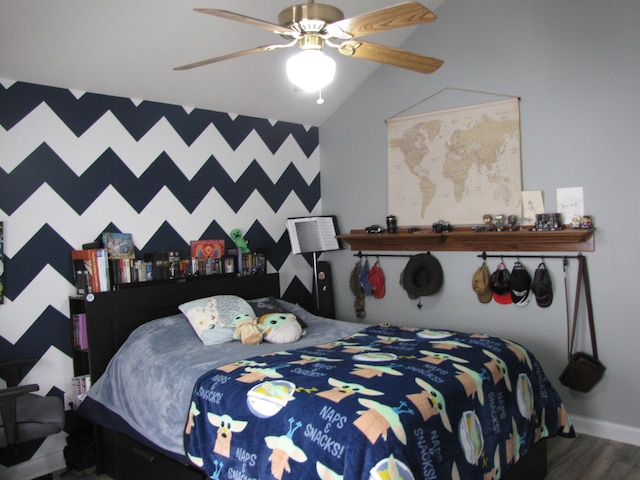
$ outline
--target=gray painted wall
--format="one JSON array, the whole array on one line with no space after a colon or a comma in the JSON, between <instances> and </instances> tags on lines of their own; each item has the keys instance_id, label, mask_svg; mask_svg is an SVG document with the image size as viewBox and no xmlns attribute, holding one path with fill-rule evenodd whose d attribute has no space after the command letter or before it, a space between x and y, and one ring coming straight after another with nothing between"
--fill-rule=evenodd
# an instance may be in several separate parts
<instances>
[{"instance_id":1,"label":"gray painted wall","mask_svg":"<svg viewBox=\"0 0 640 480\"><path fill-rule=\"evenodd\" d=\"M556 0L477 0L472 2L448 0L436 11L438 21L419 28L402 47L446 60L444 66L430 77L382 66L320 129L323 213L337 213L343 231L383 222L387 211L387 145L385 120L446 87L521 96L522 163L523 189L542 190L547 211L556 211L556 188L584 186L585 213L592 214L596 228L596 251L588 254L601 358L608 368L605 379L589 394L571 393L556 380L566 363L566 328L562 265L560 260L547 261L555 286L555 300L547 310L534 303L523 308L478 302L470 284L473 272L481 264L476 252L437 252L445 273L444 288L436 295L424 298L421 311L397 284L406 259L381 258L388 283L385 299L366 298L366 323L387 322L488 332L520 341L534 351L563 397L579 430L640 444L640 418L635 412L639 396L637 303L640 226L634 215L638 207L640 170L637 142L640 128L640 4L635 0L618 0L611 2ZM332 264L339 318L354 319L353 297L348 287L349 274L356 260L348 249L323 255ZM410 111L416 113L500 98L447 91ZM577 262L570 263L569 280L575 286ZM539 260L522 259L532 273ZM487 260L492 271L498 260ZM514 260L505 259L510 268Z\"/></svg>"}]
</instances>

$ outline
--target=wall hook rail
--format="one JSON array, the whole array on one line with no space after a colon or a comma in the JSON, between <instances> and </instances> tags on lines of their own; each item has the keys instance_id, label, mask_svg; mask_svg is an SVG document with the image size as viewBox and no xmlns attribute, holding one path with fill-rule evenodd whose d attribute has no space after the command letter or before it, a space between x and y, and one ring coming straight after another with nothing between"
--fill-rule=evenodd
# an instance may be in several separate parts
<instances>
[{"instance_id":1,"label":"wall hook rail","mask_svg":"<svg viewBox=\"0 0 640 480\"><path fill-rule=\"evenodd\" d=\"M370 253L364 253L361 251L357 252L359 253L354 253L353 255L360 258L365 257L390 257L405 258L409 258L415 256L412 254L392 254Z\"/></svg>"},{"instance_id":2,"label":"wall hook rail","mask_svg":"<svg viewBox=\"0 0 640 480\"><path fill-rule=\"evenodd\" d=\"M487 254L486 251L484 251L476 256L485 260L488 258L500 258L501 260L505 258L514 258L518 259L525 258L539 258L543 260L546 259L562 259L566 261L566 259L578 259L584 256L580 253L576 255L547 255L543 254L537 255L524 255L520 254L516 255L494 254Z\"/></svg>"}]
</instances>

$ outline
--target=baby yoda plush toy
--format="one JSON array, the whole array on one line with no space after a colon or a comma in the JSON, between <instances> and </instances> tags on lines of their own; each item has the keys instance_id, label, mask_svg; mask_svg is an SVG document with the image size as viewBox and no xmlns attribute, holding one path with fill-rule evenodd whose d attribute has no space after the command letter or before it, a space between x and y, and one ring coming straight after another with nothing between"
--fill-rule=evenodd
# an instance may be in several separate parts
<instances>
[{"instance_id":1,"label":"baby yoda plush toy","mask_svg":"<svg viewBox=\"0 0 640 480\"><path fill-rule=\"evenodd\" d=\"M248 243L243 237L240 229L234 229L230 232L230 236L238 249L242 250L242 253L247 254L251 253L249 246L248 248Z\"/></svg>"},{"instance_id":2,"label":"baby yoda plush toy","mask_svg":"<svg viewBox=\"0 0 640 480\"><path fill-rule=\"evenodd\" d=\"M302 329L294 314L290 313L270 313L261 316L258 321L259 326L263 332L263 337L266 342L273 343L292 343L297 341L302 335Z\"/></svg>"},{"instance_id":3,"label":"baby yoda plush toy","mask_svg":"<svg viewBox=\"0 0 640 480\"><path fill-rule=\"evenodd\" d=\"M242 344L253 345L257 345L261 343L263 339L263 334L257 323L257 317L251 317L247 315L240 315L234 319L234 338L239 339Z\"/></svg>"}]
</instances>

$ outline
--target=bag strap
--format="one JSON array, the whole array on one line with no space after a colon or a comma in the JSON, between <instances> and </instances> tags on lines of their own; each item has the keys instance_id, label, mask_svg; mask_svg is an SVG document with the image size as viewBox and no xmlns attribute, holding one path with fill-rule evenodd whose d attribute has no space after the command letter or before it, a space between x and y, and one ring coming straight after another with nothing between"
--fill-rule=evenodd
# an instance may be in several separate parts
<instances>
[{"instance_id":1,"label":"bag strap","mask_svg":"<svg viewBox=\"0 0 640 480\"><path fill-rule=\"evenodd\" d=\"M564 284L565 298L566 316L567 338L567 345L568 359L570 360L571 356L572 344L573 340L571 326L571 318L569 302L569 293L568 280L567 273L568 261L567 257L563 257L563 270Z\"/></svg>"},{"instance_id":2,"label":"bag strap","mask_svg":"<svg viewBox=\"0 0 640 480\"><path fill-rule=\"evenodd\" d=\"M574 306L573 321L569 351L569 358L573 352L577 323L578 311L580 296L583 284L584 284L588 321L593 357L598 360L597 346L593 316L593 312L590 285L586 260L586 257L579 255L578 278Z\"/></svg>"}]
</instances>

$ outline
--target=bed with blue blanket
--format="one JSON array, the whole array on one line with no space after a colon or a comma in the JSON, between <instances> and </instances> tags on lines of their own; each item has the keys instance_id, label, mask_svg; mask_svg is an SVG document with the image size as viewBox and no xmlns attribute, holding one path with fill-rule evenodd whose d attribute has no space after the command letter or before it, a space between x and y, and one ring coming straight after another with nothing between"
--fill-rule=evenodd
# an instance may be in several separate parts
<instances>
[{"instance_id":1,"label":"bed with blue blanket","mask_svg":"<svg viewBox=\"0 0 640 480\"><path fill-rule=\"evenodd\" d=\"M433 328L408 328L397 325L370 325L320 318L291 303L269 298L267 302L297 316L307 328L295 343L246 345L236 341L204 346L181 312L167 315L133 328L81 405L81 414L99 425L99 469L115 478L312 479L442 479L543 478L546 470L543 439L558 435L574 435L561 400L533 354L517 342L481 334L470 334ZM148 463L130 466L137 450ZM266 293L262 288L252 293L241 292L247 299ZM192 292L178 301L196 299ZM172 301L161 295L157 301Z\"/></svg>"}]
</instances>

